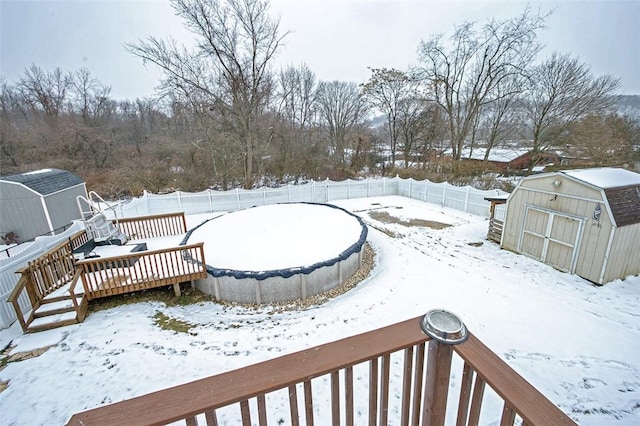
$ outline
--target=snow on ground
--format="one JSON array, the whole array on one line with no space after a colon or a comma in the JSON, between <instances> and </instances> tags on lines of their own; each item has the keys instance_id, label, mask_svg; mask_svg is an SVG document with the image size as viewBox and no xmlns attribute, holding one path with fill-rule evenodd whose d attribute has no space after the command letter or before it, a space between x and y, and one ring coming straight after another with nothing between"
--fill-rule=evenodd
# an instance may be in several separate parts
<instances>
[{"instance_id":1,"label":"snow on ground","mask_svg":"<svg viewBox=\"0 0 640 426\"><path fill-rule=\"evenodd\" d=\"M0 381L9 381L7 389L0 393L0 409L3 425L64 424L73 413L216 374L424 314L428 309L445 308L459 314L470 330L579 424L588 425L640 425L640 277L631 277L598 287L578 277L562 273L529 258L505 251L485 239L488 220L438 206L396 196L342 201L334 203L361 216L370 226L368 240L376 252L376 265L369 277L354 289L322 305L302 311L274 311L270 306L257 310L206 303L170 308L159 302L122 306L89 314L84 323L33 335L22 335L17 325L0 332L0 347L14 341L13 353L56 344L39 357L9 364L0 373ZM395 217L408 220L414 218L449 223L451 227L439 230L379 222L368 216L370 211L386 212ZM190 334L165 331L153 325L156 312L197 325ZM214 215L188 216L189 228ZM273 251L287 241L274 241Z\"/></svg>"}]
</instances>

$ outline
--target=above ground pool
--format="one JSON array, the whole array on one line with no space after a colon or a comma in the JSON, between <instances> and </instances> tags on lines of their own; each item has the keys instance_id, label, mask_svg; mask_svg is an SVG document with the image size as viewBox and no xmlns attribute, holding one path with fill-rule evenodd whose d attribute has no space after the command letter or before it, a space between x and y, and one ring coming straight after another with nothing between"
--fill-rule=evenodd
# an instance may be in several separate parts
<instances>
[{"instance_id":1,"label":"above ground pool","mask_svg":"<svg viewBox=\"0 0 640 426\"><path fill-rule=\"evenodd\" d=\"M201 291L215 296L218 300L241 303L257 303L261 304L299 300L333 289L352 276L361 267L368 228L359 217L341 208L332 205L307 203L288 203L255 207L222 215L204 222L187 233L184 243L203 242L208 274L207 278L196 281L196 287Z\"/></svg>"}]
</instances>

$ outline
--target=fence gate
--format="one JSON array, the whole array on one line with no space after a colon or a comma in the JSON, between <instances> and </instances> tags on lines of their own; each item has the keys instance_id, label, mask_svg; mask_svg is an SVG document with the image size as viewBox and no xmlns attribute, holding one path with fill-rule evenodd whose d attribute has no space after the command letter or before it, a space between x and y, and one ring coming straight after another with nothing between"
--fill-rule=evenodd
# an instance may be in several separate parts
<instances>
[{"instance_id":1,"label":"fence gate","mask_svg":"<svg viewBox=\"0 0 640 426\"><path fill-rule=\"evenodd\" d=\"M530 206L526 206L523 226L520 237L518 251L565 272L574 273L577 259L579 244L585 219L568 215L563 213Z\"/></svg>"}]
</instances>

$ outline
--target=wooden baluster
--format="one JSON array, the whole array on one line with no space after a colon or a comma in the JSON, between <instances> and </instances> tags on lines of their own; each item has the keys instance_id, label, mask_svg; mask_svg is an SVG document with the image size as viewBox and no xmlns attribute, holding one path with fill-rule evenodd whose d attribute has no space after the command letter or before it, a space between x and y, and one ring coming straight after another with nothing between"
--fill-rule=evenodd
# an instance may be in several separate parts
<instances>
[{"instance_id":1,"label":"wooden baluster","mask_svg":"<svg viewBox=\"0 0 640 426\"><path fill-rule=\"evenodd\" d=\"M403 384L402 398L401 419L401 426L409 426L409 419L411 404L411 384L413 369L413 346L405 349L404 354L404 361Z\"/></svg>"},{"instance_id":2,"label":"wooden baluster","mask_svg":"<svg viewBox=\"0 0 640 426\"><path fill-rule=\"evenodd\" d=\"M289 386L289 402L290 410L291 426L299 426L299 415L298 408L297 389L296 384Z\"/></svg>"},{"instance_id":3,"label":"wooden baluster","mask_svg":"<svg viewBox=\"0 0 640 426\"><path fill-rule=\"evenodd\" d=\"M380 407L380 425L388 425L389 392L390 362L390 354L388 353L382 357L382 367L381 384Z\"/></svg>"},{"instance_id":4,"label":"wooden baluster","mask_svg":"<svg viewBox=\"0 0 640 426\"><path fill-rule=\"evenodd\" d=\"M331 390L332 426L340 426L340 400L339 377L339 371L335 371L330 374L331 382Z\"/></svg>"},{"instance_id":5,"label":"wooden baluster","mask_svg":"<svg viewBox=\"0 0 640 426\"><path fill-rule=\"evenodd\" d=\"M370 360L369 365L370 369L369 374L369 426L377 426L377 420L378 378L378 358Z\"/></svg>"},{"instance_id":6,"label":"wooden baluster","mask_svg":"<svg viewBox=\"0 0 640 426\"><path fill-rule=\"evenodd\" d=\"M264 394L257 396L258 414L259 425L262 426L267 426L267 415L266 402Z\"/></svg>"},{"instance_id":7,"label":"wooden baluster","mask_svg":"<svg viewBox=\"0 0 640 426\"><path fill-rule=\"evenodd\" d=\"M313 426L314 424L313 402L311 381L307 380L304 383L305 408L305 418L307 426Z\"/></svg>"},{"instance_id":8,"label":"wooden baluster","mask_svg":"<svg viewBox=\"0 0 640 426\"><path fill-rule=\"evenodd\" d=\"M473 378L473 371L470 365L465 362L464 366L458 408L457 419L456 426L466 426L467 422L469 405L471 393L471 389Z\"/></svg>"},{"instance_id":9,"label":"wooden baluster","mask_svg":"<svg viewBox=\"0 0 640 426\"><path fill-rule=\"evenodd\" d=\"M242 422L243 426L251 426L251 418L248 400L244 400L240 402L240 403Z\"/></svg>"},{"instance_id":10,"label":"wooden baluster","mask_svg":"<svg viewBox=\"0 0 640 426\"><path fill-rule=\"evenodd\" d=\"M500 426L513 426L515 419L516 414L514 410L505 402L500 423Z\"/></svg>"},{"instance_id":11,"label":"wooden baluster","mask_svg":"<svg viewBox=\"0 0 640 426\"><path fill-rule=\"evenodd\" d=\"M419 424L422 394L422 388L424 377L425 344L423 343L417 345L416 358L416 365L414 375L413 410L411 425L417 425Z\"/></svg>"},{"instance_id":12,"label":"wooden baluster","mask_svg":"<svg viewBox=\"0 0 640 426\"><path fill-rule=\"evenodd\" d=\"M345 400L346 422L346 426L353 426L354 422L354 398L353 391L353 367L350 366L345 369Z\"/></svg>"},{"instance_id":13,"label":"wooden baluster","mask_svg":"<svg viewBox=\"0 0 640 426\"><path fill-rule=\"evenodd\" d=\"M482 401L484 393L485 383L484 379L483 379L476 374L476 379L474 385L473 394L471 403L471 407L469 415L469 425L472 426L478 425L482 406Z\"/></svg>"}]
</instances>

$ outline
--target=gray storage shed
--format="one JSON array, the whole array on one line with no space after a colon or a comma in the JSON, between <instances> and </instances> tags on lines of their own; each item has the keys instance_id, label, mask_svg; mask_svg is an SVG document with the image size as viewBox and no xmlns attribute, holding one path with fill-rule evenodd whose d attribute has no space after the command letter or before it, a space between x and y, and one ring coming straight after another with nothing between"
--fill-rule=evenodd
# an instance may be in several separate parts
<instances>
[{"instance_id":1,"label":"gray storage shed","mask_svg":"<svg viewBox=\"0 0 640 426\"><path fill-rule=\"evenodd\" d=\"M86 198L87 194L85 182L78 176L70 172L57 169L43 169L26 173L4 176L0 176L0 237L13 232L20 242L29 240L41 235L59 233L75 219L80 219L81 215L75 198L80 195Z\"/></svg>"},{"instance_id":2,"label":"gray storage shed","mask_svg":"<svg viewBox=\"0 0 640 426\"><path fill-rule=\"evenodd\" d=\"M595 283L600 284L640 273L640 174L618 168L594 168L541 174L523 178L516 186L507 201L507 211L501 243L502 248L529 256L563 271L578 275Z\"/></svg>"}]
</instances>

